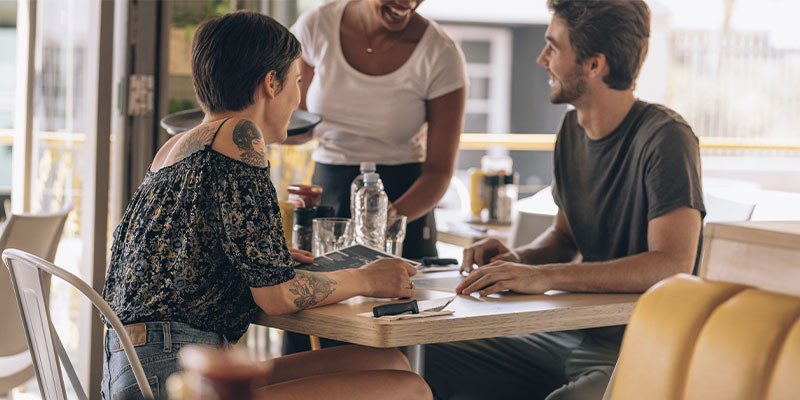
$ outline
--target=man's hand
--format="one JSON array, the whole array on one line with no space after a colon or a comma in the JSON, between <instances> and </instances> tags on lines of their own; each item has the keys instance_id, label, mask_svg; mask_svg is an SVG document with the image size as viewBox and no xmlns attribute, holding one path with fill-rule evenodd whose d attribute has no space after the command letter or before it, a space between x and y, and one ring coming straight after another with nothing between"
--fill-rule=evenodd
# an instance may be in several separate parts
<instances>
[{"instance_id":1,"label":"man's hand","mask_svg":"<svg viewBox=\"0 0 800 400\"><path fill-rule=\"evenodd\" d=\"M507 290L519 293L534 294L541 294L550 289L549 276L546 269L540 266L523 265L506 261L495 261L470 272L456 288L456 293L468 295L478 290L481 297Z\"/></svg>"},{"instance_id":2,"label":"man's hand","mask_svg":"<svg viewBox=\"0 0 800 400\"><path fill-rule=\"evenodd\" d=\"M307 251L294 248L288 248L292 259L299 263L313 263L314 259L313 253Z\"/></svg>"},{"instance_id":3,"label":"man's hand","mask_svg":"<svg viewBox=\"0 0 800 400\"><path fill-rule=\"evenodd\" d=\"M470 273L473 269L473 265L483 266L494 261L505 261L520 262L520 256L514 251L509 249L498 240L493 238L486 238L464 249L462 265L460 269L460 273Z\"/></svg>"},{"instance_id":4,"label":"man's hand","mask_svg":"<svg viewBox=\"0 0 800 400\"><path fill-rule=\"evenodd\" d=\"M366 296L387 298L402 297L413 297L414 291L410 278L417 273L416 268L398 258L384 258L372 262L354 271L359 272L366 289Z\"/></svg>"}]
</instances>

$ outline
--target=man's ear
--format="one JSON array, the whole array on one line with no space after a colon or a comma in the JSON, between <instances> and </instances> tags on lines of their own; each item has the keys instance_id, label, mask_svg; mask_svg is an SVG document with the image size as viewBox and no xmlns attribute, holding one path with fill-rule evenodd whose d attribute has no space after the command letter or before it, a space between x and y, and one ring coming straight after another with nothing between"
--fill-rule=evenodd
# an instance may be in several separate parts
<instances>
[{"instance_id":1,"label":"man's ear","mask_svg":"<svg viewBox=\"0 0 800 400\"><path fill-rule=\"evenodd\" d=\"M597 53L592 56L587 58L584 62L584 66L589 77L603 77L609 73L609 69L605 55L602 53Z\"/></svg>"},{"instance_id":2,"label":"man's ear","mask_svg":"<svg viewBox=\"0 0 800 400\"><path fill-rule=\"evenodd\" d=\"M261 87L267 99L274 99L277 95L280 90L280 82L277 80L275 71L269 71L264 77L261 83Z\"/></svg>"}]
</instances>

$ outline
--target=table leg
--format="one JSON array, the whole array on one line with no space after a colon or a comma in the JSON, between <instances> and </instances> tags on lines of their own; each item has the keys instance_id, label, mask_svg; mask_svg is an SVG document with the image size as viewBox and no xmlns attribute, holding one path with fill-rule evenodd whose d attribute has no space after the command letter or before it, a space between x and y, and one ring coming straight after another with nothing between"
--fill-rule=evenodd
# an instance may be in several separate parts
<instances>
[{"instance_id":1,"label":"table leg","mask_svg":"<svg viewBox=\"0 0 800 400\"><path fill-rule=\"evenodd\" d=\"M412 345L410 346L402 347L401 350L407 357L409 361L412 371L422 376L424 372L424 345Z\"/></svg>"}]
</instances>

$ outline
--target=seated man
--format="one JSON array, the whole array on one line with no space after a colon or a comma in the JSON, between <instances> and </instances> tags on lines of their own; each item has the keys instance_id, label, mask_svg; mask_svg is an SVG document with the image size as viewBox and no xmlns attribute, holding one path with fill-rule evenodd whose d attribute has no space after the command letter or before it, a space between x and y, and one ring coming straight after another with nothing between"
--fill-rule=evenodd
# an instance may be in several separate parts
<instances>
[{"instance_id":1,"label":"seated man","mask_svg":"<svg viewBox=\"0 0 800 400\"><path fill-rule=\"evenodd\" d=\"M635 99L633 86L648 49L650 12L643 0L615 1L548 0L548 6L554 14L546 34L546 45L537 60L550 74L550 101L555 104L570 103L576 109L567 112L558 133L554 154L553 197L559 209L552 226L529 245L510 250L496 240L487 239L465 249L462 271L470 273L456 290L462 295L477 292L483 296L507 290L520 293L541 293L553 289L580 292L642 292L660 280L679 272L691 272L697 261L704 207L702 199L698 140L687 123L677 113L665 107ZM620 326L431 345L426 348L425 377L437 398L601 399L617 358L624 326Z\"/></svg>"}]
</instances>

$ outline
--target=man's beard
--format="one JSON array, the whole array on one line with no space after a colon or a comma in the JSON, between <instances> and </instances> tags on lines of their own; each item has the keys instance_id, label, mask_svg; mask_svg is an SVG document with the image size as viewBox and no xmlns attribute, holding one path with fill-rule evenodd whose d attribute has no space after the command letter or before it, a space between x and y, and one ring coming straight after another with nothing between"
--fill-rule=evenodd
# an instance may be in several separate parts
<instances>
[{"instance_id":1,"label":"man's beard","mask_svg":"<svg viewBox=\"0 0 800 400\"><path fill-rule=\"evenodd\" d=\"M565 79L560 81L560 90L551 94L550 98L551 104L560 104L571 103L587 92L587 86L585 78L582 77L582 69L580 64L576 64L569 72Z\"/></svg>"}]
</instances>

